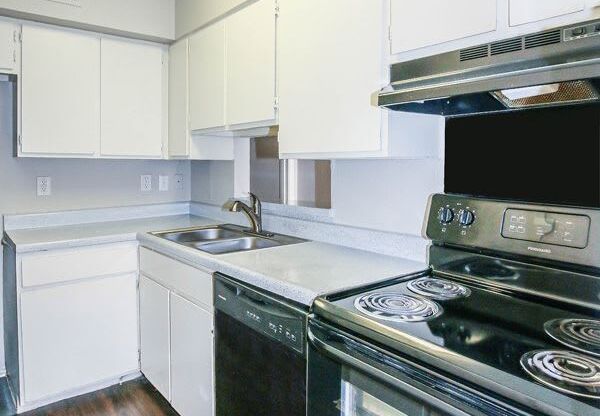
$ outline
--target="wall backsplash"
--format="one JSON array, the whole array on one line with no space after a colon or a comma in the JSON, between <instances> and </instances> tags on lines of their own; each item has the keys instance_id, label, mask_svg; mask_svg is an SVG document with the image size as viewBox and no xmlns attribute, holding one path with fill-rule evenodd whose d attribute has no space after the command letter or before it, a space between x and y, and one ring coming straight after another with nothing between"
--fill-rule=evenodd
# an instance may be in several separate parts
<instances>
[{"instance_id":1,"label":"wall backsplash","mask_svg":"<svg viewBox=\"0 0 600 416\"><path fill-rule=\"evenodd\" d=\"M443 161L435 158L422 160L338 160L332 162L332 223L421 237L424 218L429 195L443 191ZM192 201L214 205L221 205L234 195L234 162L197 161L192 163L191 172L192 189L191 194Z\"/></svg>"}]
</instances>

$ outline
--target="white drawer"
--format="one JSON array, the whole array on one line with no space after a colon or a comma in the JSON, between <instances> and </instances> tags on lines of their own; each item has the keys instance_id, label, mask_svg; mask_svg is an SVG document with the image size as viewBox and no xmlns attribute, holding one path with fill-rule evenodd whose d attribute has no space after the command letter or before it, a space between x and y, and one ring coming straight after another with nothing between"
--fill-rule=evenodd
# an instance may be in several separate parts
<instances>
[{"instance_id":1,"label":"white drawer","mask_svg":"<svg viewBox=\"0 0 600 416\"><path fill-rule=\"evenodd\" d=\"M212 276L211 272L193 267L168 257L145 248L141 246L140 251L140 265L141 273L155 280L170 289L184 296L201 303L208 307L212 311Z\"/></svg>"},{"instance_id":2,"label":"white drawer","mask_svg":"<svg viewBox=\"0 0 600 416\"><path fill-rule=\"evenodd\" d=\"M21 265L22 287L28 287L50 284L92 277L130 273L136 273L138 268L137 243L114 244L61 250L55 250L21 255Z\"/></svg>"}]
</instances>

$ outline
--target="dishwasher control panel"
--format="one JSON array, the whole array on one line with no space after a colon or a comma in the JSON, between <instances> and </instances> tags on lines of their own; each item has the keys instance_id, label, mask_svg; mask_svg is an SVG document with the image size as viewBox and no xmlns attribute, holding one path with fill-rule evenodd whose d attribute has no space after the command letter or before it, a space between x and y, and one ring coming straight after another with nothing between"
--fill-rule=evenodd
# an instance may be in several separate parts
<instances>
[{"instance_id":1,"label":"dishwasher control panel","mask_svg":"<svg viewBox=\"0 0 600 416\"><path fill-rule=\"evenodd\" d=\"M223 312L252 329L302 354L305 352L307 313L270 296L218 275L218 279L215 279L214 292L214 301L216 309Z\"/></svg>"}]
</instances>

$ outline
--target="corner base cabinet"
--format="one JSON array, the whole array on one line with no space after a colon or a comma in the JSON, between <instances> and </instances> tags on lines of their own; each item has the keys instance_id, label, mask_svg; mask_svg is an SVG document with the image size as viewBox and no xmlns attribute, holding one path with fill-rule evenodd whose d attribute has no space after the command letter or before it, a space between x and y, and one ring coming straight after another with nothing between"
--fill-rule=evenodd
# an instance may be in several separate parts
<instances>
[{"instance_id":1,"label":"corner base cabinet","mask_svg":"<svg viewBox=\"0 0 600 416\"><path fill-rule=\"evenodd\" d=\"M7 374L11 388L17 399L17 411L22 412L114 384L125 378L139 376L137 300L137 243L114 244L18 254L12 246L4 245L4 320L6 331L6 354Z\"/></svg>"},{"instance_id":2,"label":"corner base cabinet","mask_svg":"<svg viewBox=\"0 0 600 416\"><path fill-rule=\"evenodd\" d=\"M214 414L213 359L213 329L212 274L145 248L140 248L140 312L141 370L146 377L170 403L181 416L209 416Z\"/></svg>"}]
</instances>

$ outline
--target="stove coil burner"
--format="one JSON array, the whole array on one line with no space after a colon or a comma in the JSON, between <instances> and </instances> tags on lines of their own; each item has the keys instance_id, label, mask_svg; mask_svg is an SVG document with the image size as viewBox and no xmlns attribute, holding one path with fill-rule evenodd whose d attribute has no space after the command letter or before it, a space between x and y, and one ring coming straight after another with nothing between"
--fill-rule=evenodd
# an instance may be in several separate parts
<instances>
[{"instance_id":1,"label":"stove coil burner","mask_svg":"<svg viewBox=\"0 0 600 416\"><path fill-rule=\"evenodd\" d=\"M600 399L600 360L595 359L576 352L551 350L539 350L525 353L521 358L521 365L528 374L541 383L545 385L561 392L578 396L596 399Z\"/></svg>"},{"instance_id":2,"label":"stove coil burner","mask_svg":"<svg viewBox=\"0 0 600 416\"><path fill-rule=\"evenodd\" d=\"M470 296L471 290L464 286L447 280L427 277L423 277L412 281L408 283L408 289L417 294L438 300L447 300Z\"/></svg>"},{"instance_id":3,"label":"stove coil burner","mask_svg":"<svg viewBox=\"0 0 600 416\"><path fill-rule=\"evenodd\" d=\"M544 329L548 335L557 341L567 346L579 351L600 357L600 321L596 320L578 319L556 319L544 323Z\"/></svg>"},{"instance_id":4,"label":"stove coil burner","mask_svg":"<svg viewBox=\"0 0 600 416\"><path fill-rule=\"evenodd\" d=\"M399 293L387 292L366 294L357 298L354 303L355 307L361 312L369 316L379 319L396 322L420 322L435 318L443 312L442 306L428 299Z\"/></svg>"}]
</instances>

